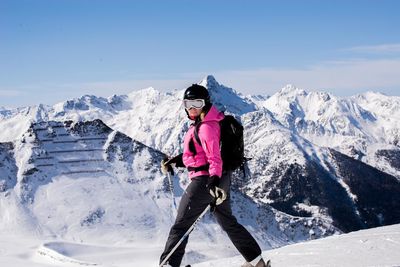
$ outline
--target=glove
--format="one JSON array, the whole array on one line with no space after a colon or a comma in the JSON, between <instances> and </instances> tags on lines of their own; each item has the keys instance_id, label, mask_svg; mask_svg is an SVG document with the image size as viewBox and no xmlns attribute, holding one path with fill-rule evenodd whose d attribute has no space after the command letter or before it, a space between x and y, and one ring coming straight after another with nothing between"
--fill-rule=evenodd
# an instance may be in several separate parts
<instances>
[{"instance_id":1,"label":"glove","mask_svg":"<svg viewBox=\"0 0 400 267\"><path fill-rule=\"evenodd\" d=\"M167 175L168 172L174 175L173 166L174 164L176 168L177 167L184 167L183 160L183 153L180 154L174 157L170 158L167 157L162 160L161 163L161 172L165 175Z\"/></svg>"},{"instance_id":2,"label":"glove","mask_svg":"<svg viewBox=\"0 0 400 267\"><path fill-rule=\"evenodd\" d=\"M175 167L179 168L180 167L185 167L185 165L183 163L183 153L180 154L172 158L170 158L168 162L172 164L175 164Z\"/></svg>"},{"instance_id":3,"label":"glove","mask_svg":"<svg viewBox=\"0 0 400 267\"><path fill-rule=\"evenodd\" d=\"M173 167L172 167L169 159L168 158L164 158L161 162L160 168L162 173L165 175L167 175L169 173L172 175L174 175Z\"/></svg>"},{"instance_id":4,"label":"glove","mask_svg":"<svg viewBox=\"0 0 400 267\"><path fill-rule=\"evenodd\" d=\"M214 197L214 201L213 204L216 205L220 205L227 197L227 195L225 191L219 187L220 179L218 176L214 175L210 177L209 176L207 183L207 189L208 189L210 194Z\"/></svg>"},{"instance_id":5,"label":"glove","mask_svg":"<svg viewBox=\"0 0 400 267\"><path fill-rule=\"evenodd\" d=\"M169 159L168 162L170 164L175 164L175 167L185 167L185 165L183 163L183 153L182 153L178 155Z\"/></svg>"}]
</instances>

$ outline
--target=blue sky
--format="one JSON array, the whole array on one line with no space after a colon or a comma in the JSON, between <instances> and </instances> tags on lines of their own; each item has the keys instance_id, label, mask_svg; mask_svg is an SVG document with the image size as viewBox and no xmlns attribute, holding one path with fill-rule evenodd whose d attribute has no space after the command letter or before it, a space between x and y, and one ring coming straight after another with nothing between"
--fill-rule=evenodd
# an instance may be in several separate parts
<instances>
[{"instance_id":1,"label":"blue sky","mask_svg":"<svg viewBox=\"0 0 400 267\"><path fill-rule=\"evenodd\" d=\"M271 95L288 83L310 91L327 91L339 96L352 95L370 90L382 92L389 95L400 95L400 1L365 1L319 0L232 1L215 0L183 1L56 0L0 0L0 106L12 107L42 103L51 105L64 100L86 94L105 96L125 93L151 86L164 91L183 88L202 79L207 74L213 74L218 81L245 94L260 94Z\"/></svg>"}]
</instances>

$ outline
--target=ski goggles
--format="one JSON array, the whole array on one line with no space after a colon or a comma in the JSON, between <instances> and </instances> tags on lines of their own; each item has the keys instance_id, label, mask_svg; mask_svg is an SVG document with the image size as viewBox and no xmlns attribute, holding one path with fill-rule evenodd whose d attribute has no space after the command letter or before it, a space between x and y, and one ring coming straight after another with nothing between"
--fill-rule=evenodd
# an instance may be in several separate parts
<instances>
[{"instance_id":1,"label":"ski goggles","mask_svg":"<svg viewBox=\"0 0 400 267\"><path fill-rule=\"evenodd\" d=\"M183 102L184 107L187 109L196 108L196 109L200 109L204 107L205 105L205 100L203 99L184 99Z\"/></svg>"}]
</instances>

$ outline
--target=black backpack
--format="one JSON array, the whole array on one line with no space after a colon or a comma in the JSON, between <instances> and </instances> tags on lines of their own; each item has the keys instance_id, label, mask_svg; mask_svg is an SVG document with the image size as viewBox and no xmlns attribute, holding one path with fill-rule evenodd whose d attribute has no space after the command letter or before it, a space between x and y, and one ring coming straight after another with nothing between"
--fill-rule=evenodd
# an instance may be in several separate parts
<instances>
[{"instance_id":1,"label":"black backpack","mask_svg":"<svg viewBox=\"0 0 400 267\"><path fill-rule=\"evenodd\" d=\"M224 119L219 122L221 135L220 142L221 156L223 163L223 170L228 170L233 171L237 169L243 165L247 159L244 157L244 153L243 126L231 115L225 115ZM195 126L194 132L194 136L198 144L202 144L198 135L198 130L201 124L201 122Z\"/></svg>"}]
</instances>

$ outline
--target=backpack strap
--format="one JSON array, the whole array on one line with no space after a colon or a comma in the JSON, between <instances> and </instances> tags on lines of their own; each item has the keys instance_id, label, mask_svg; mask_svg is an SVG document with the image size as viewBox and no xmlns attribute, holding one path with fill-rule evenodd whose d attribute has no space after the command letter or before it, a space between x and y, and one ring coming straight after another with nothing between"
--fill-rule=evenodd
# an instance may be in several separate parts
<instances>
[{"instance_id":1,"label":"backpack strap","mask_svg":"<svg viewBox=\"0 0 400 267\"><path fill-rule=\"evenodd\" d=\"M194 140L192 139L190 139L189 144L189 151L193 153L194 156L195 154L196 156L197 152L195 148Z\"/></svg>"},{"instance_id":2,"label":"backpack strap","mask_svg":"<svg viewBox=\"0 0 400 267\"><path fill-rule=\"evenodd\" d=\"M194 130L194 134L195 140L191 139L189 142L189 149L195 156L197 153L197 152L195 148L195 144L193 143L196 141L200 146L201 144L201 142L198 134L198 130L200 126L201 122L202 121L197 121L192 125L195 127Z\"/></svg>"},{"instance_id":3,"label":"backpack strap","mask_svg":"<svg viewBox=\"0 0 400 267\"><path fill-rule=\"evenodd\" d=\"M194 131L194 135L196 142L200 145L201 145L201 141L199 137L198 133L201 123L201 121L199 122L196 124L195 124L194 128L195 126Z\"/></svg>"},{"instance_id":4,"label":"backpack strap","mask_svg":"<svg viewBox=\"0 0 400 267\"><path fill-rule=\"evenodd\" d=\"M196 142L200 145L201 145L201 141L198 134L199 128L201 124L201 121L199 121L194 124L194 136L195 140L191 139L189 142L189 149L195 156L197 152L196 151L194 142ZM187 167L188 170L197 172L200 171L208 171L209 169L209 165L207 162L207 164L197 167Z\"/></svg>"}]
</instances>

